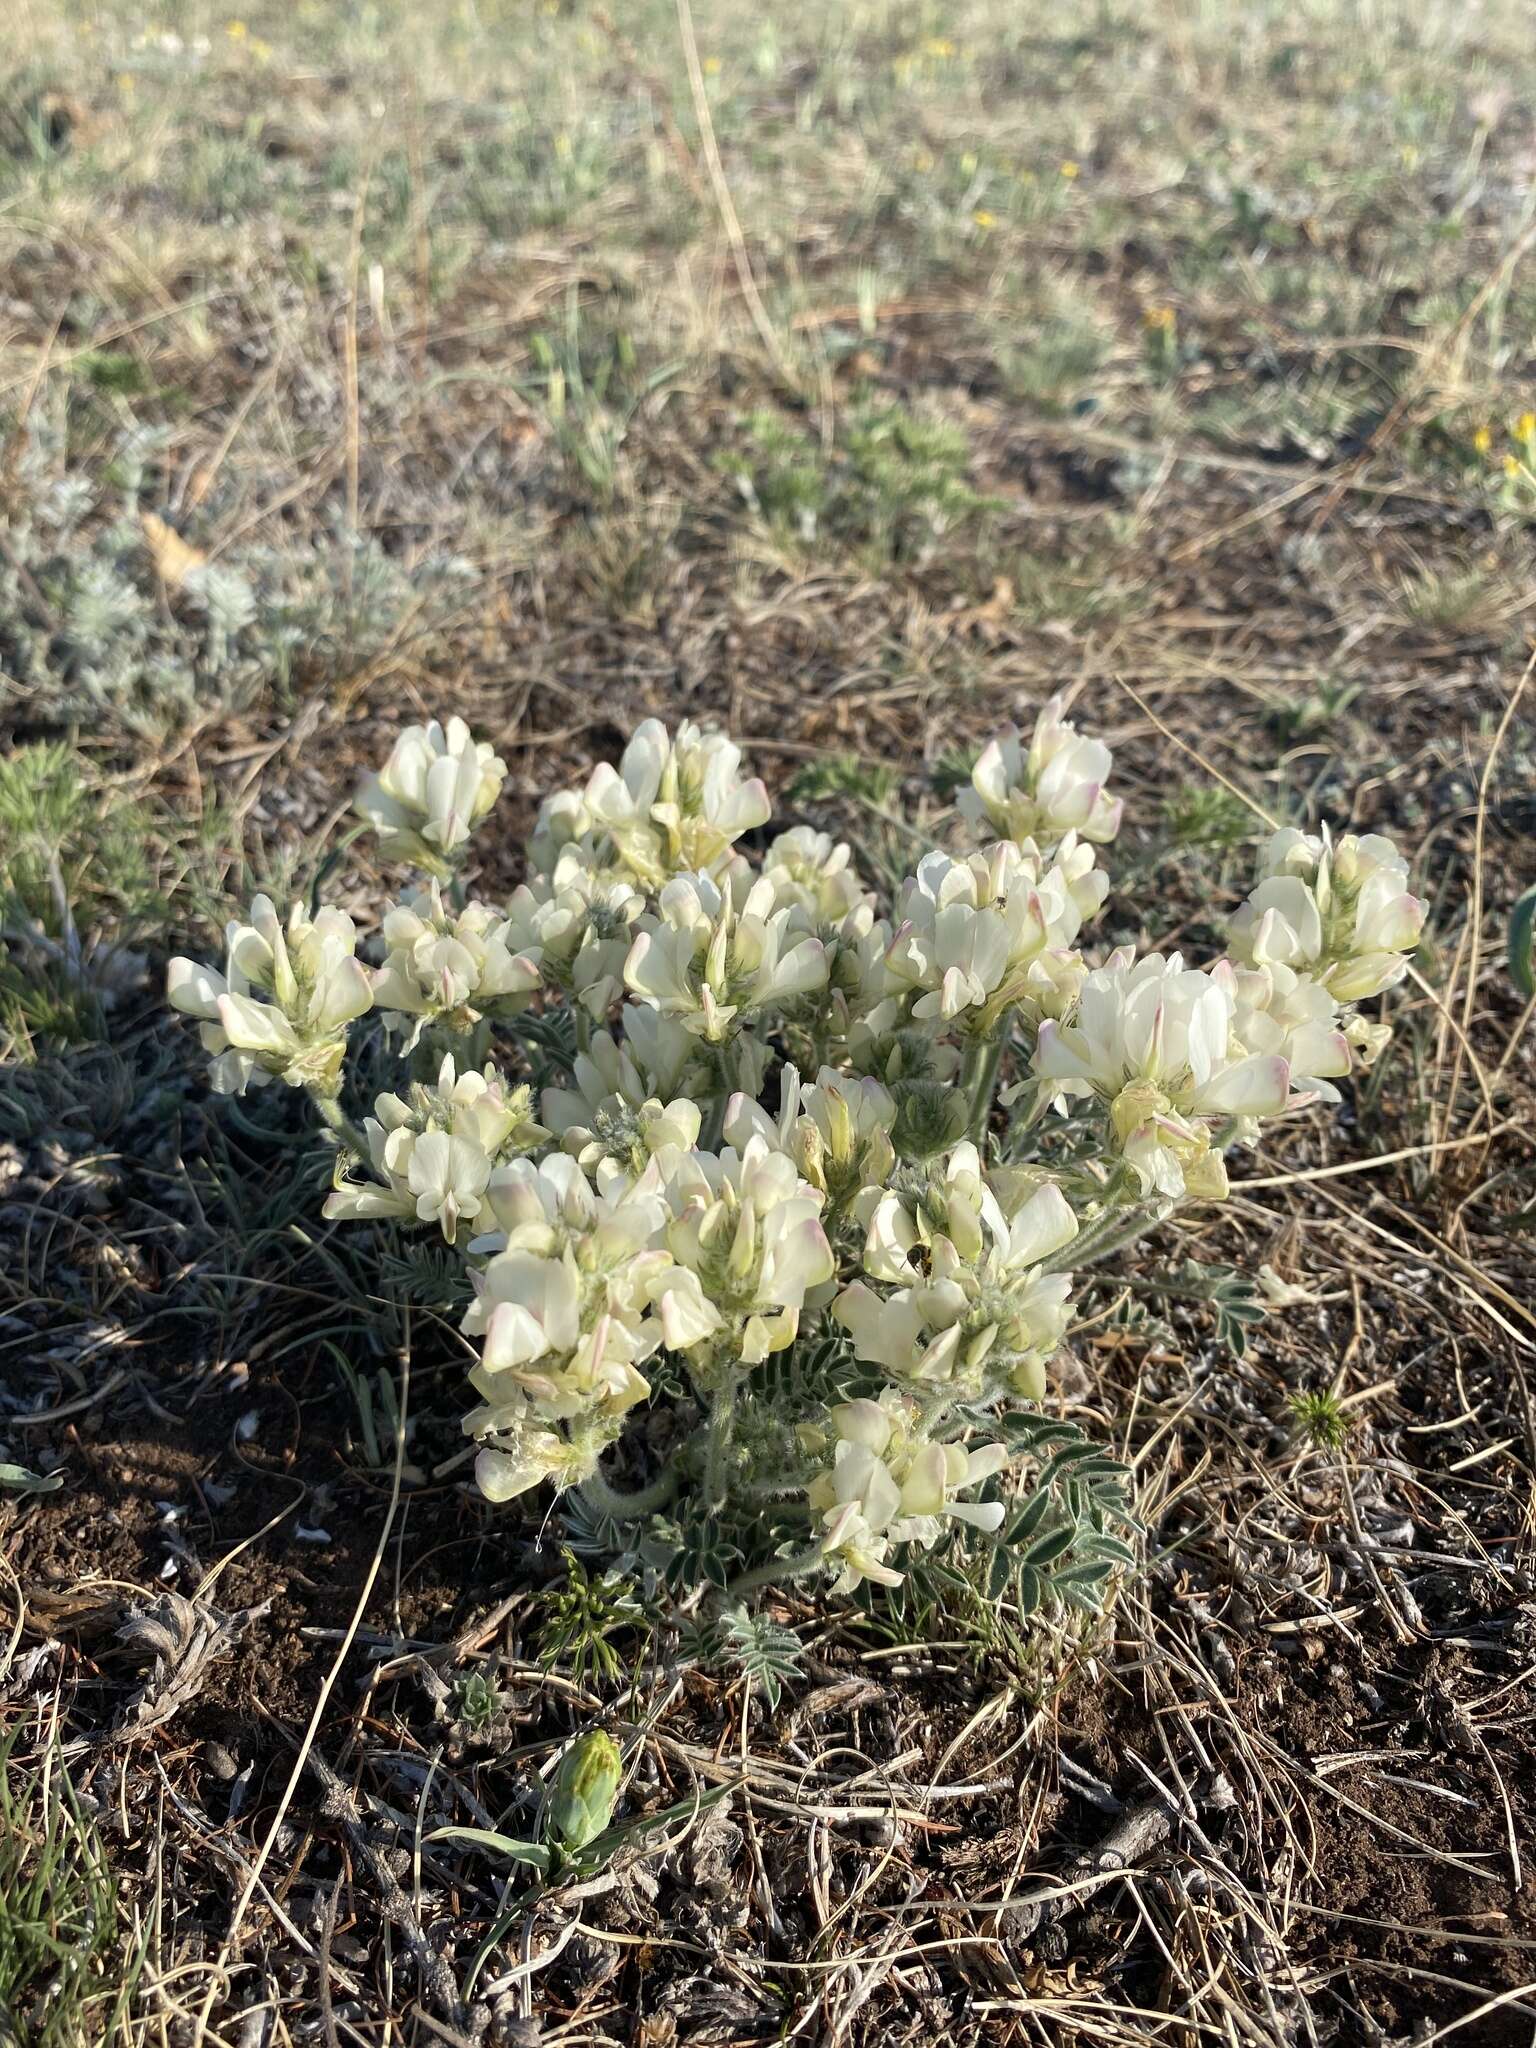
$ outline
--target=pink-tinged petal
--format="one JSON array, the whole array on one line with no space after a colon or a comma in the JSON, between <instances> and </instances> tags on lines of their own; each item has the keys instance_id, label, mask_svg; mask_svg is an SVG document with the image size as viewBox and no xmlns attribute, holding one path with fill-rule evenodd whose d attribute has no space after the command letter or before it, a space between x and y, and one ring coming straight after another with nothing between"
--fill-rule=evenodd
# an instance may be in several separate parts
<instances>
[{"instance_id":1,"label":"pink-tinged petal","mask_svg":"<svg viewBox=\"0 0 1536 2048\"><path fill-rule=\"evenodd\" d=\"M216 970L183 957L176 957L169 962L167 973L167 997L172 1007L182 1014L210 1021L217 1013L217 999L227 991L226 978Z\"/></svg>"}]
</instances>

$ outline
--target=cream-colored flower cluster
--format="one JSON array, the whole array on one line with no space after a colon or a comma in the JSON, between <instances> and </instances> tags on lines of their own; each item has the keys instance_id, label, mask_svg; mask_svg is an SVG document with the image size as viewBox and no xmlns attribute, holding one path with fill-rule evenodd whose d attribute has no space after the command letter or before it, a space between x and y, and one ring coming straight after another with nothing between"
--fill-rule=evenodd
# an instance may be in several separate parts
<instances>
[{"instance_id":1,"label":"cream-colored flower cluster","mask_svg":"<svg viewBox=\"0 0 1536 2048\"><path fill-rule=\"evenodd\" d=\"M505 767L488 744L475 742L463 720L456 717L407 729L397 741L383 770L365 781L355 799L355 809L379 834L381 852L388 858L410 862L445 880L462 856L474 827L490 812L505 778Z\"/></svg>"},{"instance_id":2,"label":"cream-colored flower cluster","mask_svg":"<svg viewBox=\"0 0 1536 2048\"><path fill-rule=\"evenodd\" d=\"M275 1078L328 1099L336 1094L350 1023L373 1007L373 985L365 966L355 958L357 935L352 919L339 909L323 908L311 919L302 903L294 902L285 925L269 896L254 897L247 922L231 921L225 931L225 966L222 973L181 956L170 961L167 997L175 1010L200 1021L203 1048L213 1056L209 1079L216 1092L238 1094Z\"/></svg>"},{"instance_id":3,"label":"cream-colored flower cluster","mask_svg":"<svg viewBox=\"0 0 1536 2048\"><path fill-rule=\"evenodd\" d=\"M385 960L373 979L373 1004L404 1036L409 1051L429 1024L447 1028L451 1036L464 1035L484 1018L507 1019L523 1011L542 986L541 957L537 949L521 949L511 921L483 903L471 902L456 910L445 902L440 882L433 880L385 912L382 926Z\"/></svg>"},{"instance_id":4,"label":"cream-colored flower cluster","mask_svg":"<svg viewBox=\"0 0 1536 2048\"><path fill-rule=\"evenodd\" d=\"M865 1190L885 1186L897 1165L891 1135L896 1119L895 1099L878 1081L822 1067L814 1084L803 1084L794 1066L781 1069L779 1116L773 1120L757 1102L740 1093L729 1103L724 1130L733 1143L743 1144L754 1136L787 1155L805 1181L823 1198L829 1215L852 1210Z\"/></svg>"},{"instance_id":5,"label":"cream-colored flower cluster","mask_svg":"<svg viewBox=\"0 0 1536 2048\"><path fill-rule=\"evenodd\" d=\"M1221 962L1211 971L1185 967L1181 954L1134 958L1123 949L1085 977L1076 1007L1068 1021L1042 1023L1033 1062L1043 1097L1062 1108L1073 1098L1097 1101L1106 1113L1109 1148L1134 1172L1143 1194L1220 1201L1228 1192L1221 1142L1254 1135L1259 1118L1280 1113L1291 1096L1291 1065L1283 1054L1248 1051L1236 1033L1237 989L1231 966Z\"/></svg>"},{"instance_id":6,"label":"cream-colored flower cluster","mask_svg":"<svg viewBox=\"0 0 1536 2048\"><path fill-rule=\"evenodd\" d=\"M457 719L408 730L356 799L384 854L423 873L383 914L365 966L350 917L296 904L284 922L265 896L227 930L223 971L172 961L169 1001L197 1021L222 1091L279 1078L314 1095L337 1145L328 1217L436 1234L463 1259L478 1406L466 1420L485 1496L502 1502L544 1483L580 1490L591 1515L696 1532L742 1557L753 1585L781 1569L817 1572L839 1589L888 1584L959 1525L988 1541L1004 1526L1014 1475L1007 1409L1040 1404L1073 1315L1073 1267L1126 1244L1180 1203L1224 1198L1227 1154L1379 1052L1387 1027L1357 1008L1401 979L1424 922L1401 855L1382 837L1277 832L1215 964L1092 948L1110 880L1098 861L1121 824L1108 747L1076 730L1054 699L1026 737L1011 731L984 749L959 804L980 850L922 852L883 915L847 844L800 824L753 848L770 803L724 735L647 720L621 757L542 805L522 883L504 904L465 896L469 833L492 805L505 770ZM356 1125L342 1103L349 1032L368 1011L369 1060L397 1058L402 1080Z\"/></svg>"},{"instance_id":7,"label":"cream-colored flower cluster","mask_svg":"<svg viewBox=\"0 0 1536 2048\"><path fill-rule=\"evenodd\" d=\"M541 874L553 874L562 849L577 844L587 851L597 869L614 871L651 893L675 875L716 875L726 863L738 838L769 821L771 809L763 782L740 776L741 749L723 735L684 723L673 736L659 720L649 719L637 728L616 770L609 762L596 765L583 790L565 790L545 800L530 846L531 863Z\"/></svg>"},{"instance_id":8,"label":"cream-colored flower cluster","mask_svg":"<svg viewBox=\"0 0 1536 2048\"><path fill-rule=\"evenodd\" d=\"M1015 1173L983 1171L977 1147L968 1141L956 1146L938 1171L903 1189L868 1189L863 1205L868 1216L861 1264L868 1279L854 1279L838 1296L832 1313L850 1335L857 1358L876 1366L898 1386L982 1407L1011 1397L1036 1402L1044 1393L1046 1366L1059 1347L1070 1317L1070 1278L1047 1266L1078 1235L1078 1220L1058 1185Z\"/></svg>"},{"instance_id":9,"label":"cream-colored flower cluster","mask_svg":"<svg viewBox=\"0 0 1536 2048\"><path fill-rule=\"evenodd\" d=\"M1080 733L1062 714L1062 697L1055 697L1042 709L1028 743L1012 728L985 747L974 764L971 789L960 794L960 811L979 832L1021 842L1031 840L1049 845L1071 833L1093 844L1108 844L1118 834L1123 807L1120 799L1109 797L1106 787L1113 761L1109 747Z\"/></svg>"},{"instance_id":10,"label":"cream-colored flower cluster","mask_svg":"<svg viewBox=\"0 0 1536 2048\"><path fill-rule=\"evenodd\" d=\"M389 1218L437 1225L450 1245L469 1235L486 1210L486 1192L494 1169L513 1157L536 1150L550 1135L533 1117L530 1088L510 1086L493 1065L458 1075L452 1055L445 1055L434 1086L412 1083L404 1096L385 1092L376 1099L374 1116L364 1121L367 1178L350 1176L340 1158L337 1185L325 1202L324 1214L332 1219Z\"/></svg>"},{"instance_id":11,"label":"cream-colored flower cluster","mask_svg":"<svg viewBox=\"0 0 1536 2048\"><path fill-rule=\"evenodd\" d=\"M1048 861L1034 845L1001 840L985 851L959 860L939 850L925 856L901 890L895 934L885 956L887 993L903 1001L911 1019L955 1029L963 1038L993 1039L1019 1010L1032 1022L1070 1009L1084 971L1075 943L1085 918L1096 913L1108 890L1108 877L1094 866L1093 850L1069 831Z\"/></svg>"},{"instance_id":12,"label":"cream-colored flower cluster","mask_svg":"<svg viewBox=\"0 0 1536 2048\"><path fill-rule=\"evenodd\" d=\"M680 1268L692 1275L709 1318L695 1318L673 1345L688 1357L696 1384L708 1392L794 1343L808 1295L834 1281L837 1267L821 1221L822 1194L798 1175L794 1162L756 1131L739 1148L728 1144L716 1153L695 1148L678 1158L663 1186L669 1212L665 1243Z\"/></svg>"},{"instance_id":13,"label":"cream-colored flower cluster","mask_svg":"<svg viewBox=\"0 0 1536 2048\"><path fill-rule=\"evenodd\" d=\"M623 874L603 873L580 845L564 847L548 876L536 876L516 889L507 907L507 943L539 964L545 981L576 1001L591 1018L603 1019L623 992L623 971L635 925L645 908L645 899Z\"/></svg>"},{"instance_id":14,"label":"cream-colored flower cluster","mask_svg":"<svg viewBox=\"0 0 1536 2048\"><path fill-rule=\"evenodd\" d=\"M1424 925L1425 903L1409 891L1407 863L1390 840L1380 835L1310 835L1287 827L1276 832L1262 852L1258 884L1231 921L1228 938L1237 973L1239 1035L1252 1047L1280 1053L1290 1061L1298 1085L1326 1099L1338 1099L1333 1081L1348 1073L1353 1056L1369 1067L1390 1038L1390 1027L1361 1015L1355 1005L1386 992L1404 978Z\"/></svg>"},{"instance_id":15,"label":"cream-colored flower cluster","mask_svg":"<svg viewBox=\"0 0 1536 2048\"><path fill-rule=\"evenodd\" d=\"M481 1444L476 1478L489 1499L506 1500L550 1478L566 1486L592 1478L602 1452L620 1435L625 1415L651 1391L640 1369L662 1343L664 1331L655 1303L672 1282L670 1256L660 1239L666 1211L658 1195L625 1188L603 1195L570 1156L557 1153L538 1164L518 1159L491 1174L484 1195L492 1229L471 1242L485 1262L473 1270L476 1297L463 1322L465 1333L482 1339L480 1360L469 1376L484 1404L465 1418L465 1431Z\"/></svg>"},{"instance_id":16,"label":"cream-colored flower cluster","mask_svg":"<svg viewBox=\"0 0 1536 2048\"><path fill-rule=\"evenodd\" d=\"M644 916L623 968L624 984L634 998L679 1021L688 1032L712 1045L723 1045L749 1026L762 1024L795 1000L827 985L826 950L817 938L798 934L796 909L776 903L772 880L761 876L745 893L738 909L731 893L701 872L673 877L661 887L656 914Z\"/></svg>"},{"instance_id":17,"label":"cream-colored flower cluster","mask_svg":"<svg viewBox=\"0 0 1536 2048\"><path fill-rule=\"evenodd\" d=\"M920 1405L909 1396L888 1388L876 1399L862 1398L836 1406L825 1427L803 1426L801 1439L808 1451L831 1460L808 1488L808 1504L820 1520L820 1545L829 1566L838 1573L832 1590L847 1593L866 1580L889 1587L902 1584L903 1573L889 1562L891 1549L909 1544L929 1549L952 1520L989 1532L997 1530L1005 1513L1002 1503L964 1501L957 1496L1002 1470L1009 1460L1005 1447L993 1443L972 1449L956 1442L936 1443L924 1431Z\"/></svg>"}]
</instances>

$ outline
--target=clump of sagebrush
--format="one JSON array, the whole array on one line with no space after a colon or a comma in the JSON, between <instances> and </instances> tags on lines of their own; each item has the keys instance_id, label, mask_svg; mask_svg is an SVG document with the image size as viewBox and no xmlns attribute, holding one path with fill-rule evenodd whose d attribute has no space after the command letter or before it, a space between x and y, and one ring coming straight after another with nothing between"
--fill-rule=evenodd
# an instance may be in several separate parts
<instances>
[{"instance_id":1,"label":"clump of sagebrush","mask_svg":"<svg viewBox=\"0 0 1536 2048\"><path fill-rule=\"evenodd\" d=\"M69 469L62 429L39 414L26 423L10 497L6 549L0 553L0 664L39 723L57 725L109 716L134 731L158 736L197 713L246 708L274 691L282 696L297 665L359 667L465 585L470 566L452 556L433 556L408 568L368 538L325 523L282 549L252 540L212 559L182 541L149 509L166 435L139 428L124 437L97 480Z\"/></svg>"},{"instance_id":2,"label":"clump of sagebrush","mask_svg":"<svg viewBox=\"0 0 1536 2048\"><path fill-rule=\"evenodd\" d=\"M965 1545L970 1583L1092 1608L1127 1548L1124 1473L1071 1426L1040 1411L1075 1314L1074 1271L1126 1248L1181 1205L1227 1196L1227 1154L1379 1052L1387 1030L1357 1008L1402 977L1424 913L1388 840L1277 831L1214 965L1121 949L1092 965L1079 942L1110 888L1100 857L1121 824L1107 747L1077 732L1053 701L1028 734L1008 731L981 751L959 804L974 849L926 852L886 913L864 885L848 847L804 826L778 834L755 859L740 844L770 823L769 796L726 736L647 721L613 765L544 801L528 850L528 880L503 904L470 899L458 879L471 834L495 805L504 765L456 719L406 731L356 802L385 849L423 877L384 912L371 965L349 916L261 899L229 928L222 970L174 960L169 999L200 1022L219 1089L282 1083L306 1089L337 1138L331 1218L372 1218L393 1233L436 1233L467 1267L478 1484L497 1503L552 1485L584 1537L679 1587L718 1586L731 1613L752 1590L800 1579L894 1587L922 1554ZM365 1028L398 1050L402 1079L358 1126L340 1106L353 1037ZM538 1099L518 1071L530 1046L555 1077Z\"/></svg>"}]
</instances>

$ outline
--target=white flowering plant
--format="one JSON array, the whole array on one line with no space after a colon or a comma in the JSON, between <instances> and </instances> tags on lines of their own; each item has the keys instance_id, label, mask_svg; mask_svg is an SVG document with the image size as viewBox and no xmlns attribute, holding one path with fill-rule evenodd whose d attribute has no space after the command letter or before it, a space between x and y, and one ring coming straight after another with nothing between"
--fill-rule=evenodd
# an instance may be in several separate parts
<instances>
[{"instance_id":1,"label":"white flowering plant","mask_svg":"<svg viewBox=\"0 0 1536 2048\"><path fill-rule=\"evenodd\" d=\"M1093 946L1121 812L1107 746L1076 731L1059 701L983 749L958 807L959 844L924 851L885 909L860 878L852 849L805 825L771 836L769 794L725 735L646 721L613 765L544 801L512 899L477 901L463 883L471 836L495 806L505 768L457 719L406 731L356 801L384 856L417 871L366 941L340 909L278 908L264 896L227 929L223 968L172 961L169 1003L199 1024L218 1092L282 1083L309 1094L335 1147L327 1217L436 1243L463 1268L474 1405L465 1417L480 1493L498 1505L552 1489L571 1523L682 1593L713 1585L736 1605L765 1587L887 1588L959 1545L990 1597L1094 1609L1134 1552L1123 1469L1052 1409L1052 1365L1071 1336L1084 1274L1182 1207L1228 1196L1227 1158L1274 1119L1296 1116L1381 1052L1388 1027L1359 1008L1401 980L1424 921L1402 857L1383 837L1275 832L1216 962ZM353 1103L381 1057L396 1063L397 1087Z\"/></svg>"}]
</instances>

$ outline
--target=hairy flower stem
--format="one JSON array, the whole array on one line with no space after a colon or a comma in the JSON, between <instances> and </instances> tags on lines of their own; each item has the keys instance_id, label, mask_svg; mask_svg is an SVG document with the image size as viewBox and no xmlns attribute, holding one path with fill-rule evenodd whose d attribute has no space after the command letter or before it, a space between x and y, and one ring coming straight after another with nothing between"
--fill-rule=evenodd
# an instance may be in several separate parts
<instances>
[{"instance_id":1,"label":"hairy flower stem","mask_svg":"<svg viewBox=\"0 0 1536 2048\"><path fill-rule=\"evenodd\" d=\"M925 1440L932 1438L938 1427L954 1404L952 1397L947 1394L939 1394L930 1398L922 1407L918 1429Z\"/></svg>"},{"instance_id":2,"label":"hairy flower stem","mask_svg":"<svg viewBox=\"0 0 1536 2048\"><path fill-rule=\"evenodd\" d=\"M726 1492L726 1464L732 1440L736 1400L743 1375L730 1370L712 1394L706 1434L704 1481L704 1506L709 1512L723 1505Z\"/></svg>"},{"instance_id":3,"label":"hairy flower stem","mask_svg":"<svg viewBox=\"0 0 1536 2048\"><path fill-rule=\"evenodd\" d=\"M1079 1234L1060 1255L1063 1268L1077 1270L1098 1262L1139 1239L1165 1218L1158 1211L1133 1205L1128 1212L1118 1206Z\"/></svg>"},{"instance_id":4,"label":"hairy flower stem","mask_svg":"<svg viewBox=\"0 0 1536 2048\"><path fill-rule=\"evenodd\" d=\"M730 1101L731 1087L727 1048L722 1045L712 1048L718 1083L716 1092L704 1099L707 1105L700 1141L701 1150L718 1150L722 1142L724 1124Z\"/></svg>"},{"instance_id":5,"label":"hairy flower stem","mask_svg":"<svg viewBox=\"0 0 1536 2048\"><path fill-rule=\"evenodd\" d=\"M725 1593L728 1600L739 1599L767 1584L782 1584L813 1571L825 1562L825 1554L819 1541L806 1549L787 1558L774 1560L741 1574L729 1583Z\"/></svg>"},{"instance_id":6,"label":"hairy flower stem","mask_svg":"<svg viewBox=\"0 0 1536 2048\"><path fill-rule=\"evenodd\" d=\"M322 1120L361 1163L369 1159L368 1141L360 1129L342 1111L337 1097L311 1091L311 1099Z\"/></svg>"},{"instance_id":7,"label":"hairy flower stem","mask_svg":"<svg viewBox=\"0 0 1536 2048\"><path fill-rule=\"evenodd\" d=\"M595 1472L576 1489L583 1501L597 1513L615 1521L637 1520L659 1511L670 1503L676 1493L677 1483L675 1471L670 1468L649 1485L633 1490L616 1488L599 1472Z\"/></svg>"},{"instance_id":8,"label":"hairy flower stem","mask_svg":"<svg viewBox=\"0 0 1536 2048\"><path fill-rule=\"evenodd\" d=\"M968 1099L967 1135L980 1146L987 1130L1004 1043L1003 1034L992 1039L973 1043L967 1049L962 1070L961 1085Z\"/></svg>"}]
</instances>

